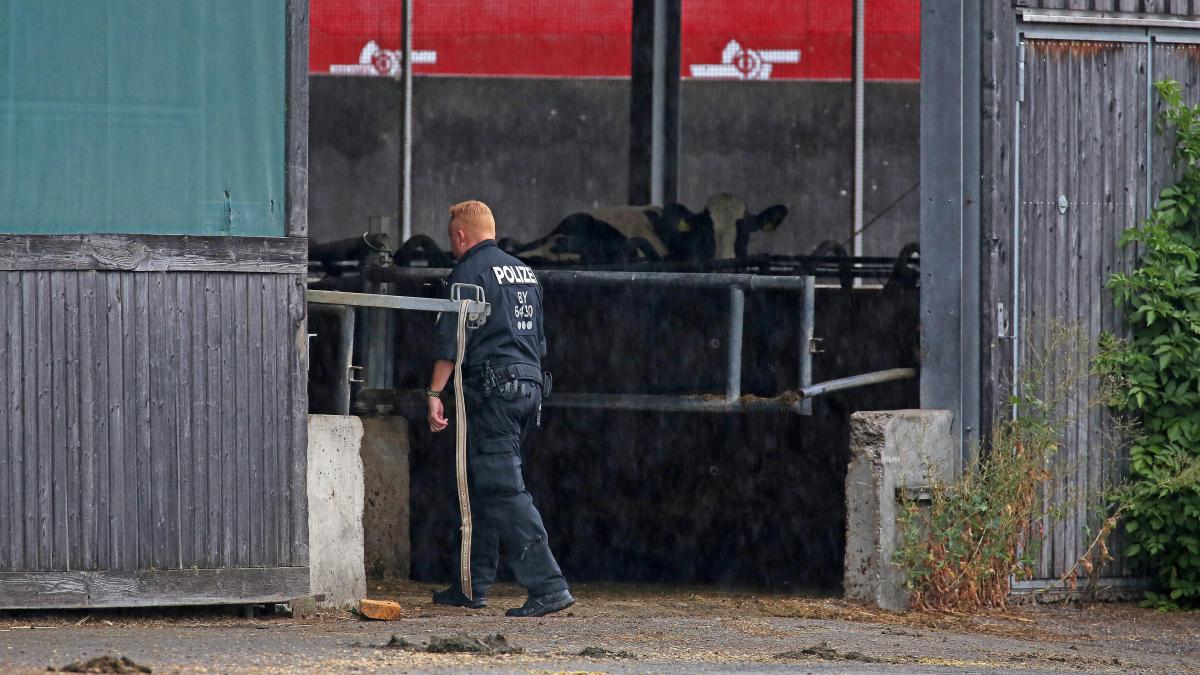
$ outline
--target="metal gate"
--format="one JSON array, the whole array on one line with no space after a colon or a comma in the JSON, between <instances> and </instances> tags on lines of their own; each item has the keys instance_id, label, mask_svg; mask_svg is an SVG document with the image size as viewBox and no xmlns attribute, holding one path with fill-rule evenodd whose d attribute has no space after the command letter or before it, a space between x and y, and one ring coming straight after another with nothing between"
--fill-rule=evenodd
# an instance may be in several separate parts
<instances>
[{"instance_id":1,"label":"metal gate","mask_svg":"<svg viewBox=\"0 0 1200 675\"><path fill-rule=\"evenodd\" d=\"M1066 421L1062 446L1054 459L1054 477L1045 486L1044 497L1050 507L1062 509L1062 516L1046 534L1036 575L1040 581L1018 584L1017 588L1045 586L1068 572L1083 555L1103 516L1094 509L1096 490L1120 477L1129 458L1110 432L1111 413L1097 402L1100 395L1098 379L1087 375L1096 353L1095 340L1102 331L1122 332L1122 317L1104 283L1113 273L1130 270L1137 257L1118 243L1123 229L1138 226L1149 212L1154 196L1170 179L1168 140L1155 137L1153 119L1156 103L1152 83L1162 77L1172 77L1194 88L1200 72L1197 47L1179 43L1194 38L1142 29L1122 31L1068 31L1054 30L1023 31L1018 48L1018 97L1014 144L1016 172L1013 236L1015 242L1010 337L1013 347L1014 389L1024 376L1036 373L1042 392L1052 392L1058 415ZM1118 557L1101 574L1114 583L1137 575L1119 553L1124 548L1118 532L1110 546ZM1085 339L1074 350L1053 350L1051 343L1072 327Z\"/></svg>"}]
</instances>

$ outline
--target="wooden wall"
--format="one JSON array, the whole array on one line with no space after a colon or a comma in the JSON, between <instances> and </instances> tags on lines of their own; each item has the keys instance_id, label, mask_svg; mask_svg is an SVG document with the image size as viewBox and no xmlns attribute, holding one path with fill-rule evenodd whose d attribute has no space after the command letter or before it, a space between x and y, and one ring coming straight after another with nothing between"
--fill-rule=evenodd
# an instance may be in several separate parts
<instances>
[{"instance_id":1,"label":"wooden wall","mask_svg":"<svg viewBox=\"0 0 1200 675\"><path fill-rule=\"evenodd\" d=\"M1200 16L1200 0L1013 0L1013 5L1019 7L1112 12L1116 11L1171 15L1187 15Z\"/></svg>"},{"instance_id":2,"label":"wooden wall","mask_svg":"<svg viewBox=\"0 0 1200 675\"><path fill-rule=\"evenodd\" d=\"M1185 98L1192 104L1200 100L1200 49L1190 44L1171 44L1171 34L1157 34L1158 23L1105 26L1105 38L1091 37L1085 24L1065 28L1021 20L1015 7L1200 14L1200 3L1170 2L986 2L983 20L983 114L980 299L982 417L985 424L1008 415L1016 343L1022 368L1052 372L1064 365L1039 362L1038 351L1045 351L1049 323L1075 324L1094 337L1102 330L1120 331L1120 316L1103 284L1109 275L1133 265L1133 256L1116 242L1123 228L1137 226L1146 215L1148 199L1170 181L1169 140L1155 137L1146 117L1160 106L1148 89L1151 79L1173 78L1185 83ZM1063 398L1060 411L1070 419L1057 465L1060 476L1046 485L1046 500L1065 509L1063 520L1047 536L1036 573L1043 583L1052 583L1084 553L1084 525L1096 526L1099 518L1088 511L1087 493L1122 474L1127 458L1106 435L1108 413L1086 405L1097 396L1096 382L1086 382ZM1105 578L1137 578L1141 572L1119 558L1102 571ZM1018 37L1023 34L1026 51L1023 92L1018 90ZM1000 322L1001 306L1011 322L1014 304L1020 305L1020 324L1015 335ZM1060 213L1056 202L1061 194L1069 199L1067 213ZM1052 30L1055 39L1038 39L1038 29ZM1127 31L1129 42L1114 41L1115 31ZM1118 555L1122 548L1119 532L1111 547ZM1019 218L1018 239L1014 239L1014 220ZM1093 355L1080 353L1078 366ZM1015 132L1019 113L1020 143Z\"/></svg>"},{"instance_id":3,"label":"wooden wall","mask_svg":"<svg viewBox=\"0 0 1200 675\"><path fill-rule=\"evenodd\" d=\"M1053 579L1069 571L1089 545L1080 532L1086 527L1097 532L1103 516L1093 511L1099 491L1119 480L1129 456L1114 433L1114 419L1104 404L1098 378L1088 377L1098 350L1094 340L1101 332L1124 333L1123 317L1105 283L1114 273L1131 271L1136 255L1118 242L1124 229L1137 226L1146 217L1147 115L1147 47L1146 43L1026 40L1026 92L1021 114L1020 194L1019 331L1021 381L1037 385L1042 398L1054 403L1064 426L1063 443L1054 458L1054 477L1046 486L1046 502L1062 510L1041 553L1038 576ZM1063 331L1077 330L1090 341L1062 347ZM1119 557L1105 574L1121 577L1128 572ZM1067 198L1065 213L1058 204L1059 197Z\"/></svg>"},{"instance_id":4,"label":"wooden wall","mask_svg":"<svg viewBox=\"0 0 1200 675\"><path fill-rule=\"evenodd\" d=\"M111 246L87 247L88 238L4 237L0 265L0 607L206 602L301 595L307 593L306 407L306 308L303 283L304 239L245 240L230 249L224 239L207 248L197 239L150 238L126 244L115 263L98 262L98 252ZM208 577L188 575L181 586L168 575L137 581L138 575L171 570L207 570ZM38 266L69 267L86 260L94 267L130 267L134 269L11 269ZM44 596L65 584L64 597L49 602ZM26 257L10 254L24 247L39 250ZM142 581L152 581L153 590L138 590ZM257 574L238 574L237 569L257 568Z\"/></svg>"}]
</instances>

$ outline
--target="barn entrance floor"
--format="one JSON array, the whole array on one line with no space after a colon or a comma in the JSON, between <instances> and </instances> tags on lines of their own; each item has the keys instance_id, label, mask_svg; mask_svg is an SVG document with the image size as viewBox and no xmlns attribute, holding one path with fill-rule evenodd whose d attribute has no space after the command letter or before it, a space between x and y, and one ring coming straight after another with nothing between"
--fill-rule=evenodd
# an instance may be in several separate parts
<instances>
[{"instance_id":1,"label":"barn entrance floor","mask_svg":"<svg viewBox=\"0 0 1200 675\"><path fill-rule=\"evenodd\" d=\"M365 622L346 612L330 612L303 618L275 616L247 619L222 609L0 613L0 671L33 673L104 654L123 655L158 672L438 672L461 671L525 672L712 672L738 670L773 672L985 672L1014 669L1030 672L1200 672L1200 612L1163 614L1123 604L1024 606L1005 612L972 617L926 613L892 614L831 598L745 591L586 584L575 587L578 605L560 615L534 620L507 619L502 611L523 601L519 588L501 585L492 595L490 608L478 611L434 607L428 602L431 584L371 584L371 597L399 599L405 617L395 622ZM463 633L480 638L499 633L524 653L503 655L440 654L381 647L395 635L419 647L436 637ZM579 656L587 647L605 651Z\"/></svg>"}]
</instances>

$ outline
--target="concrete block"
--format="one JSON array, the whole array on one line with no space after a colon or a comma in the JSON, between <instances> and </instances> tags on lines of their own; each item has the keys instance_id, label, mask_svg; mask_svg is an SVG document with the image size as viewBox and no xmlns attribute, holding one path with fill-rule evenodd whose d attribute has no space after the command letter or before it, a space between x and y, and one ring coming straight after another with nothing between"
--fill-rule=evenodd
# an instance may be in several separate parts
<instances>
[{"instance_id":1,"label":"concrete block","mask_svg":"<svg viewBox=\"0 0 1200 675\"><path fill-rule=\"evenodd\" d=\"M905 574L891 563L898 539L896 524L897 505L896 488L916 488L929 485L932 479L949 481L961 474L960 457L952 431L953 413L942 410L859 411L851 416L851 457L846 480L846 545L843 585L846 598L866 600L886 609L900 611L908 608L908 593L904 587Z\"/></svg>"},{"instance_id":2,"label":"concrete block","mask_svg":"<svg viewBox=\"0 0 1200 675\"><path fill-rule=\"evenodd\" d=\"M351 609L366 592L363 529L364 478L360 452L363 430L360 419L352 416L309 415L308 477L310 593L325 596L320 606Z\"/></svg>"},{"instance_id":3,"label":"concrete block","mask_svg":"<svg viewBox=\"0 0 1200 675\"><path fill-rule=\"evenodd\" d=\"M411 561L410 511L409 428L406 418L395 416L362 418L363 432L361 455L365 481L365 500L363 516L364 551L367 574L372 577L405 579L409 577Z\"/></svg>"}]
</instances>

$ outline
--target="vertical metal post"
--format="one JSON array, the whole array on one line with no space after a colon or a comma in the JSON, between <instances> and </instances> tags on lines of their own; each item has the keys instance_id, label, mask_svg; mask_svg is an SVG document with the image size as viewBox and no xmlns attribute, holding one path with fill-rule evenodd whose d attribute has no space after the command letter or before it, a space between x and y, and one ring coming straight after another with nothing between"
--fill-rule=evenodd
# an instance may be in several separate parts
<instances>
[{"instance_id":1,"label":"vertical metal post","mask_svg":"<svg viewBox=\"0 0 1200 675\"><path fill-rule=\"evenodd\" d=\"M630 114L629 204L663 204L677 199L679 119L679 92L681 0L634 0L632 16Z\"/></svg>"},{"instance_id":2,"label":"vertical metal post","mask_svg":"<svg viewBox=\"0 0 1200 675\"><path fill-rule=\"evenodd\" d=\"M333 306L337 309L339 321L339 339L336 364L338 376L335 400L335 408L338 415L349 415L352 395L351 375L353 363L356 310L352 307L346 306Z\"/></svg>"},{"instance_id":3,"label":"vertical metal post","mask_svg":"<svg viewBox=\"0 0 1200 675\"><path fill-rule=\"evenodd\" d=\"M400 214L401 240L397 245L404 244L412 235L411 203L412 195L412 37L412 24L413 0L403 0L402 39L403 46L402 95L402 121L401 140L402 148L401 169Z\"/></svg>"},{"instance_id":4,"label":"vertical metal post","mask_svg":"<svg viewBox=\"0 0 1200 675\"><path fill-rule=\"evenodd\" d=\"M815 277L809 275L805 280L805 287L801 295L800 312L799 351L799 389L802 390L812 384L812 360L813 334L815 311ZM801 401L802 414L812 415L812 399L807 397Z\"/></svg>"},{"instance_id":5,"label":"vertical metal post","mask_svg":"<svg viewBox=\"0 0 1200 675\"><path fill-rule=\"evenodd\" d=\"M726 390L726 398L730 401L734 401L741 396L742 354L744 319L744 291L739 287L730 287L730 293L728 335L728 364Z\"/></svg>"},{"instance_id":6,"label":"vertical metal post","mask_svg":"<svg viewBox=\"0 0 1200 675\"><path fill-rule=\"evenodd\" d=\"M1153 153L1153 147L1155 135L1154 128L1154 57L1155 35L1147 35L1147 100L1146 125L1146 211L1143 218L1149 218L1154 206L1153 179L1154 174Z\"/></svg>"},{"instance_id":7,"label":"vertical metal post","mask_svg":"<svg viewBox=\"0 0 1200 675\"><path fill-rule=\"evenodd\" d=\"M1014 117L1013 174L1013 214L1012 247L1012 310L1010 339L1012 344L1012 373L1011 394L1014 399L1020 395L1021 331L1020 311L1021 237L1020 216L1021 210L1021 123L1025 86L1026 47L1022 36L1018 36L1017 92ZM1010 410L1014 419L1018 413L1017 406L1013 404Z\"/></svg>"},{"instance_id":8,"label":"vertical metal post","mask_svg":"<svg viewBox=\"0 0 1200 675\"><path fill-rule=\"evenodd\" d=\"M854 0L854 129L853 168L853 191L852 256L864 256L863 217L864 152L865 133L864 129L865 101L864 79L865 75L865 52L864 48L865 32L865 0ZM855 284L859 285L859 280L855 279Z\"/></svg>"}]
</instances>

